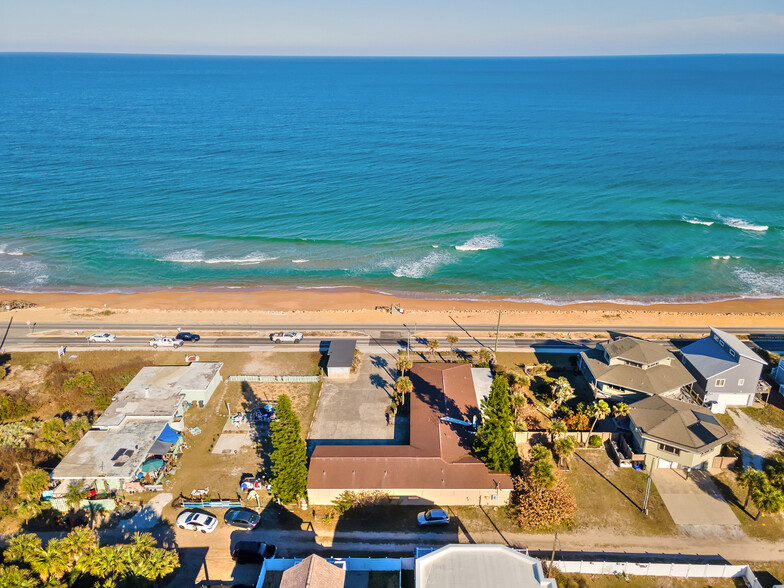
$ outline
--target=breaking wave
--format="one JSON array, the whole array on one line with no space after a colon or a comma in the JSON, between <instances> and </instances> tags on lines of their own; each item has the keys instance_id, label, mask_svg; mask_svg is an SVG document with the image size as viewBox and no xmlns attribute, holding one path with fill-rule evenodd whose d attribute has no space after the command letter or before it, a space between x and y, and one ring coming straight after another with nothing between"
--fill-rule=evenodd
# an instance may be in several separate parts
<instances>
[{"instance_id":1,"label":"breaking wave","mask_svg":"<svg viewBox=\"0 0 784 588\"><path fill-rule=\"evenodd\" d=\"M423 258L403 264L397 267L392 273L395 277L402 277L415 279L419 279L431 274L439 266L451 261L450 255L440 252L431 252Z\"/></svg>"},{"instance_id":2,"label":"breaking wave","mask_svg":"<svg viewBox=\"0 0 784 588\"><path fill-rule=\"evenodd\" d=\"M730 217L719 217L724 225L744 230L763 232L768 230L769 226L767 225L760 225L752 223L742 219Z\"/></svg>"},{"instance_id":3,"label":"breaking wave","mask_svg":"<svg viewBox=\"0 0 784 588\"><path fill-rule=\"evenodd\" d=\"M258 253L252 253L240 258L220 257L210 258L206 258L201 250L195 249L188 249L175 252L162 258L157 258L156 261L176 263L188 263L213 265L218 264L243 265L254 265L278 259L277 257L273 257Z\"/></svg>"},{"instance_id":4,"label":"breaking wave","mask_svg":"<svg viewBox=\"0 0 784 588\"><path fill-rule=\"evenodd\" d=\"M461 245L455 246L455 249L461 251L476 251L494 249L503 247L503 242L500 238L493 234L489 234L487 235L479 235L473 237Z\"/></svg>"},{"instance_id":5,"label":"breaking wave","mask_svg":"<svg viewBox=\"0 0 784 588\"><path fill-rule=\"evenodd\" d=\"M710 226L714 224L714 221L706 221L695 218L691 219L682 216L682 220L688 223L693 224L699 225Z\"/></svg>"}]
</instances>

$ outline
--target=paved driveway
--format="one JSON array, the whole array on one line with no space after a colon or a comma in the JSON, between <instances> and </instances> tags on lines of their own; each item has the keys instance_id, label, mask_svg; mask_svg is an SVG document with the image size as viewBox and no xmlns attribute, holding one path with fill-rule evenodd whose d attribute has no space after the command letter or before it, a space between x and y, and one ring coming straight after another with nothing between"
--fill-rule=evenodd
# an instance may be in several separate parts
<instances>
[{"instance_id":1,"label":"paved driveway","mask_svg":"<svg viewBox=\"0 0 784 588\"><path fill-rule=\"evenodd\" d=\"M322 442L333 444L402 444L408 442L408 419L395 417L387 424L385 412L391 401L396 373L394 358L384 354L366 354L357 373L349 380L331 381L326 378L323 384L309 439L311 447Z\"/></svg>"},{"instance_id":2,"label":"paved driveway","mask_svg":"<svg viewBox=\"0 0 784 588\"><path fill-rule=\"evenodd\" d=\"M685 478L685 471L673 469L655 469L653 473L653 480L673 520L677 525L738 526L740 523L722 496L718 488L708 473L703 471L694 471L689 474L689 480Z\"/></svg>"}]
</instances>

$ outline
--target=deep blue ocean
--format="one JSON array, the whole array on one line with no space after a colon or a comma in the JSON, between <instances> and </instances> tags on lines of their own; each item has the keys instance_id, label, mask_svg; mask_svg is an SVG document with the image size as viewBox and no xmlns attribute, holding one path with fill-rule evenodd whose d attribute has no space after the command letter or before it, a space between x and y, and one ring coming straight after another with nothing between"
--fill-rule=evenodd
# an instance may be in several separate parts
<instances>
[{"instance_id":1,"label":"deep blue ocean","mask_svg":"<svg viewBox=\"0 0 784 588\"><path fill-rule=\"evenodd\" d=\"M317 287L348 286L436 295L491 295L553 301L606 299L699 300L741 296L784 296L784 56L704 56L520 59L342 59L0 54L0 289L52 291L281 286Z\"/></svg>"}]
</instances>

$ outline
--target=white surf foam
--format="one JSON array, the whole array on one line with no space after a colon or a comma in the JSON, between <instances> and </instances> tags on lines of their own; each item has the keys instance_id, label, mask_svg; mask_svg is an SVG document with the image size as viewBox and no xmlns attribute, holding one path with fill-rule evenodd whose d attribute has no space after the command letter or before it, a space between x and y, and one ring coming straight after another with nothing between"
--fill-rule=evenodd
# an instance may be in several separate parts
<instances>
[{"instance_id":1,"label":"white surf foam","mask_svg":"<svg viewBox=\"0 0 784 588\"><path fill-rule=\"evenodd\" d=\"M161 258L157 258L156 261L179 263L200 263L204 261L204 253L198 249L188 249L174 252Z\"/></svg>"},{"instance_id":2,"label":"white surf foam","mask_svg":"<svg viewBox=\"0 0 784 588\"><path fill-rule=\"evenodd\" d=\"M451 260L447 254L441 252L431 252L423 258L400 265L392 272L395 277L403 277L415 279L420 279L430 274L439 266Z\"/></svg>"},{"instance_id":3,"label":"white surf foam","mask_svg":"<svg viewBox=\"0 0 784 588\"><path fill-rule=\"evenodd\" d=\"M221 264L246 265L252 265L274 260L279 258L257 253L252 253L240 258L221 257L211 258L206 258L200 249L190 249L177 251L169 255L155 259L158 261L177 263L200 263L212 265Z\"/></svg>"},{"instance_id":4,"label":"white surf foam","mask_svg":"<svg viewBox=\"0 0 784 588\"><path fill-rule=\"evenodd\" d=\"M762 225L754 224L743 219L728 217L719 217L722 222L727 226L745 230L761 232L767 231L769 227L768 225Z\"/></svg>"},{"instance_id":5,"label":"white surf foam","mask_svg":"<svg viewBox=\"0 0 784 588\"><path fill-rule=\"evenodd\" d=\"M17 256L22 256L26 254L20 249L9 249L7 244L0 244L0 255Z\"/></svg>"},{"instance_id":6,"label":"white surf foam","mask_svg":"<svg viewBox=\"0 0 784 588\"><path fill-rule=\"evenodd\" d=\"M478 235L473 237L461 245L455 246L455 249L461 251L475 251L495 249L503 247L503 242L500 238L493 234L489 234L487 235Z\"/></svg>"},{"instance_id":7,"label":"white surf foam","mask_svg":"<svg viewBox=\"0 0 784 588\"><path fill-rule=\"evenodd\" d=\"M217 258L205 259L202 261L206 264L222 264L245 265L253 265L275 260L279 258L277 257L267 256L263 254L253 253L240 258Z\"/></svg>"},{"instance_id":8,"label":"white surf foam","mask_svg":"<svg viewBox=\"0 0 784 588\"><path fill-rule=\"evenodd\" d=\"M776 275L763 272L756 272L743 268L736 268L733 273L742 281L752 288L751 293L758 296L780 296L784 295L784 275Z\"/></svg>"},{"instance_id":9,"label":"white surf foam","mask_svg":"<svg viewBox=\"0 0 784 588\"><path fill-rule=\"evenodd\" d=\"M296 259L292 260L292 263L297 263L297 264L310 262L309 261L308 259Z\"/></svg>"},{"instance_id":10,"label":"white surf foam","mask_svg":"<svg viewBox=\"0 0 784 588\"><path fill-rule=\"evenodd\" d=\"M682 216L682 220L688 223L693 224L699 225L710 226L714 224L714 221L704 221L696 218L690 219Z\"/></svg>"},{"instance_id":11,"label":"white surf foam","mask_svg":"<svg viewBox=\"0 0 784 588\"><path fill-rule=\"evenodd\" d=\"M741 258L741 256L720 255L714 255L709 257L712 259L717 260L742 259Z\"/></svg>"}]
</instances>

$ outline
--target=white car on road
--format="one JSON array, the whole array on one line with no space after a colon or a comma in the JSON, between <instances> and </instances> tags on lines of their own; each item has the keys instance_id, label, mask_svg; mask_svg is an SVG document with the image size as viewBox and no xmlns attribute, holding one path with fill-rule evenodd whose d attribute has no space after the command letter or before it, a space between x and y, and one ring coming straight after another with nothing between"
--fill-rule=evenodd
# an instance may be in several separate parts
<instances>
[{"instance_id":1,"label":"white car on road","mask_svg":"<svg viewBox=\"0 0 784 588\"><path fill-rule=\"evenodd\" d=\"M102 343L109 342L113 342L116 340L116 336L114 334L106 333L95 333L87 337L88 342Z\"/></svg>"},{"instance_id":2,"label":"white car on road","mask_svg":"<svg viewBox=\"0 0 784 588\"><path fill-rule=\"evenodd\" d=\"M176 521L178 528L204 532L205 533L210 533L215 530L218 524L218 520L215 516L190 509L187 509L178 515Z\"/></svg>"},{"instance_id":3,"label":"white car on road","mask_svg":"<svg viewBox=\"0 0 784 588\"><path fill-rule=\"evenodd\" d=\"M282 343L298 343L302 341L303 337L303 333L299 332L278 332L270 334L270 338L275 344Z\"/></svg>"},{"instance_id":4,"label":"white car on road","mask_svg":"<svg viewBox=\"0 0 784 588\"><path fill-rule=\"evenodd\" d=\"M162 347L168 347L177 348L181 346L183 342L173 337L156 336L149 341L149 345L155 348Z\"/></svg>"}]
</instances>

